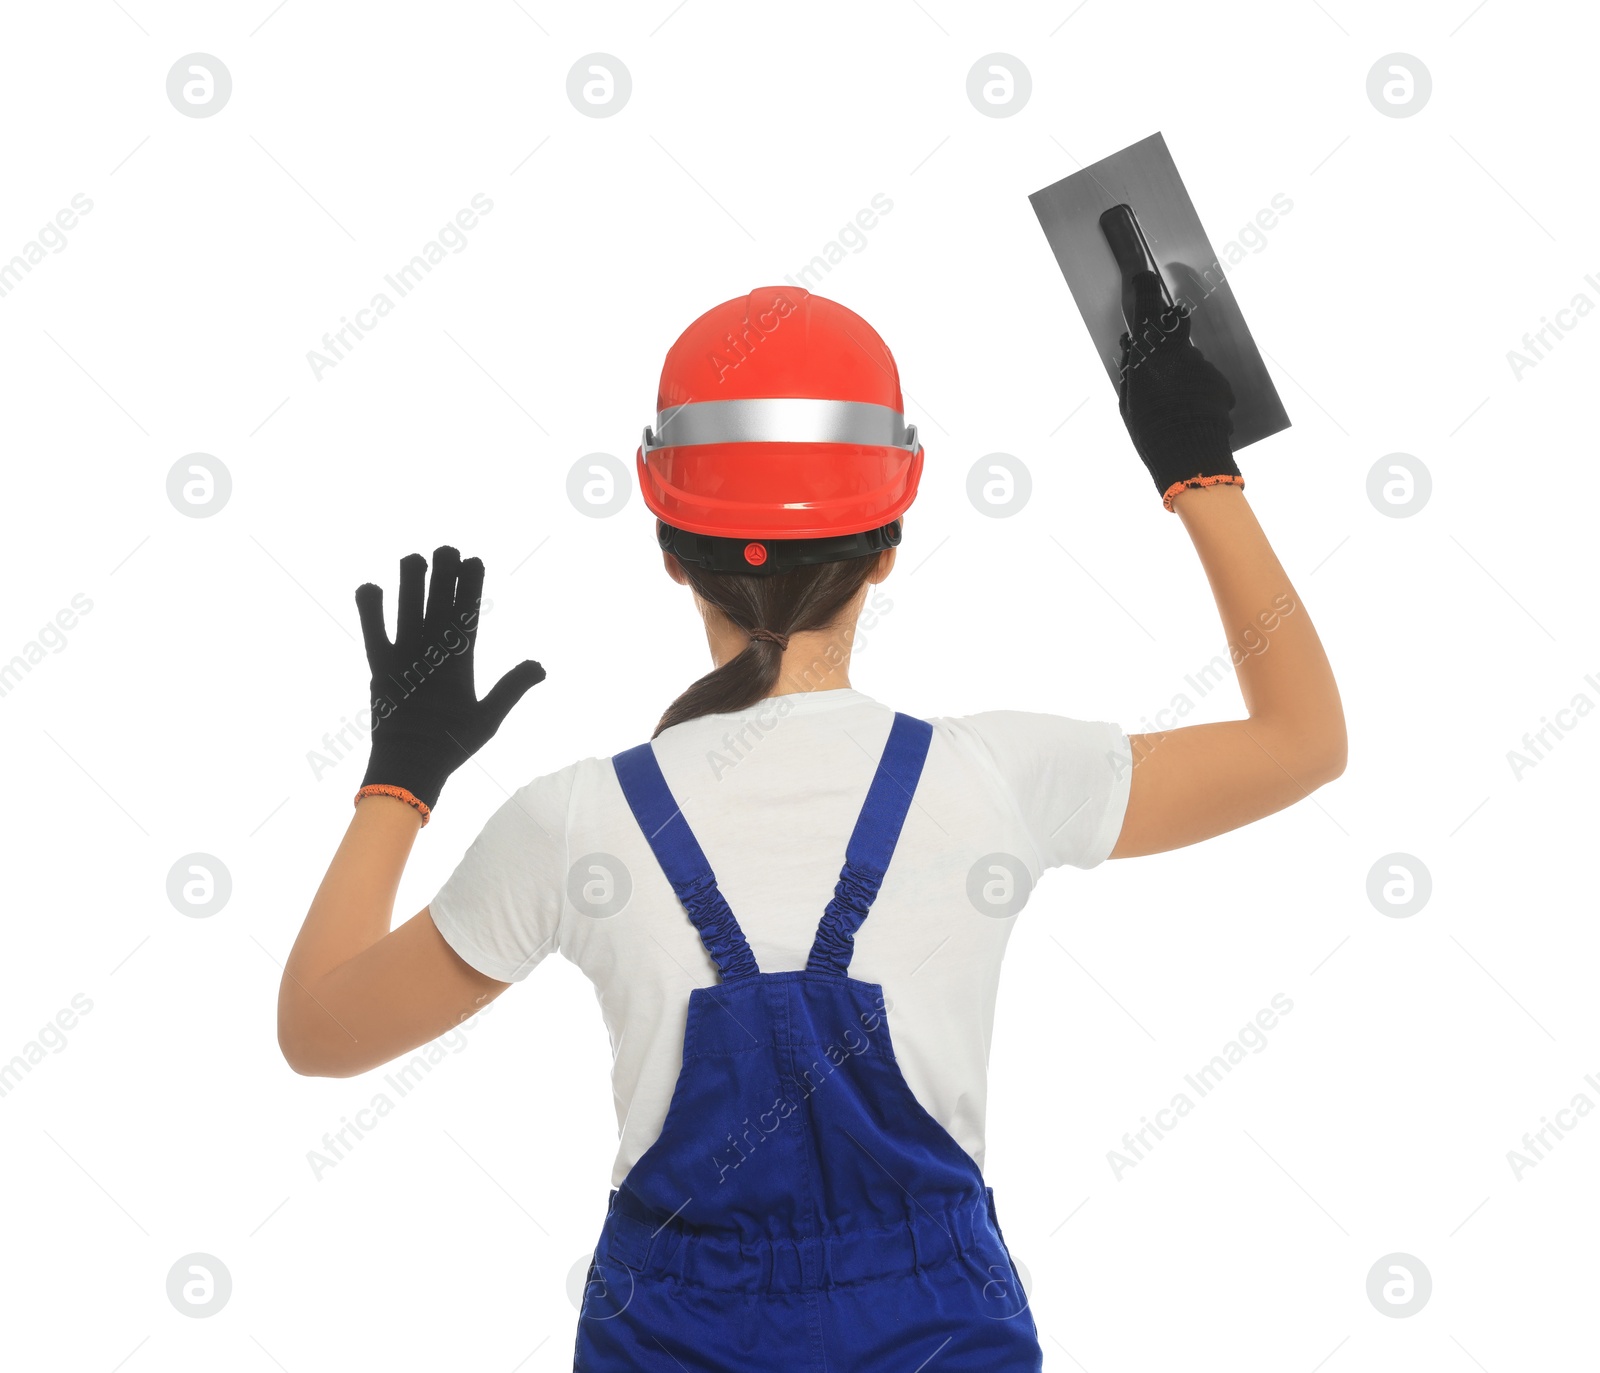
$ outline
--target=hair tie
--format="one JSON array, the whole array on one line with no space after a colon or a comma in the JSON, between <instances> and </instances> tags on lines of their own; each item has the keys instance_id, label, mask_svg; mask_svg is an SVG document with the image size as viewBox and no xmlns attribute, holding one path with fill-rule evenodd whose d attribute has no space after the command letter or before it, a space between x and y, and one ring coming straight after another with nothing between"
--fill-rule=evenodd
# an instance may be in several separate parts
<instances>
[{"instance_id":1,"label":"hair tie","mask_svg":"<svg viewBox=\"0 0 1600 1373\"><path fill-rule=\"evenodd\" d=\"M763 628L756 628L747 631L751 642L759 640L775 643L781 650L786 650L789 642L789 637Z\"/></svg>"}]
</instances>

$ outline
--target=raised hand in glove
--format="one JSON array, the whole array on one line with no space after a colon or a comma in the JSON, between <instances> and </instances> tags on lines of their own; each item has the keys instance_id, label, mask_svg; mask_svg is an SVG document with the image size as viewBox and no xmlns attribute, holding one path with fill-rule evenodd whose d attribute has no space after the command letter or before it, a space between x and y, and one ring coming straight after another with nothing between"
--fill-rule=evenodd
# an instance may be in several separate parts
<instances>
[{"instance_id":1,"label":"raised hand in glove","mask_svg":"<svg viewBox=\"0 0 1600 1373\"><path fill-rule=\"evenodd\" d=\"M463 561L457 550L446 545L434 551L432 579L424 605L424 581L429 565L419 553L401 559L396 631L393 643L385 632L382 588L369 582L355 592L371 675L373 728L370 761L356 801L373 794L391 795L417 808L425 825L447 777L493 736L513 706L547 674L539 663L528 659L509 670L480 702L474 685L474 653L485 567L477 557Z\"/></svg>"},{"instance_id":2,"label":"raised hand in glove","mask_svg":"<svg viewBox=\"0 0 1600 1373\"><path fill-rule=\"evenodd\" d=\"M1236 402L1228 382L1190 340L1191 312L1187 305L1167 306L1158 276L1148 271L1135 275L1135 313L1141 324L1134 336L1123 333L1119 408L1133 443L1153 479L1168 512L1173 510L1173 497L1185 488L1226 483L1244 486L1228 441L1233 428L1229 413Z\"/></svg>"}]
</instances>

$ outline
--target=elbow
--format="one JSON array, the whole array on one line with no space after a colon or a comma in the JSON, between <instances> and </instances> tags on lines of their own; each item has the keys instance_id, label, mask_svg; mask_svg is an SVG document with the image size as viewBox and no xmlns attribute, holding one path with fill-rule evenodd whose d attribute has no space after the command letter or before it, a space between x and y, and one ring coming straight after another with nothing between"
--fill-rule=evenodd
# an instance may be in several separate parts
<instances>
[{"instance_id":1,"label":"elbow","mask_svg":"<svg viewBox=\"0 0 1600 1373\"><path fill-rule=\"evenodd\" d=\"M1299 777L1308 794L1329 784L1342 775L1345 769L1345 758L1343 754L1323 758L1319 758L1305 765L1300 772Z\"/></svg>"},{"instance_id":2,"label":"elbow","mask_svg":"<svg viewBox=\"0 0 1600 1373\"><path fill-rule=\"evenodd\" d=\"M1318 729L1307 751L1308 762L1306 770L1315 787L1323 786L1335 780L1344 773L1348 758L1348 738L1342 711L1332 721L1326 722Z\"/></svg>"},{"instance_id":3,"label":"elbow","mask_svg":"<svg viewBox=\"0 0 1600 1373\"><path fill-rule=\"evenodd\" d=\"M299 1076L317 1078L344 1078L357 1075L363 1069L328 1053L325 1047L287 1039L280 1030L279 1048L288 1067Z\"/></svg>"},{"instance_id":4,"label":"elbow","mask_svg":"<svg viewBox=\"0 0 1600 1373\"><path fill-rule=\"evenodd\" d=\"M1333 781L1344 773L1348 759L1348 733L1342 705L1337 707L1324 729L1326 757L1324 763L1324 782Z\"/></svg>"},{"instance_id":5,"label":"elbow","mask_svg":"<svg viewBox=\"0 0 1600 1373\"><path fill-rule=\"evenodd\" d=\"M322 1076L314 1051L314 1047L304 1025L298 1004L302 999L299 989L286 970L279 989L276 1023L276 1034L279 1050L287 1066L295 1073L302 1076Z\"/></svg>"},{"instance_id":6,"label":"elbow","mask_svg":"<svg viewBox=\"0 0 1600 1373\"><path fill-rule=\"evenodd\" d=\"M336 1052L337 1046L316 1022L318 1017L325 1018L327 1013L319 1009L316 1016L306 1014L306 995L286 980L280 999L277 1021L277 1043L284 1061L295 1074L306 1077L341 1077L353 1074Z\"/></svg>"},{"instance_id":7,"label":"elbow","mask_svg":"<svg viewBox=\"0 0 1600 1373\"><path fill-rule=\"evenodd\" d=\"M303 1037L296 1034L280 1020L277 1039L280 1051L286 1064L295 1074L306 1077L324 1077L335 1076L325 1061Z\"/></svg>"},{"instance_id":8,"label":"elbow","mask_svg":"<svg viewBox=\"0 0 1600 1373\"><path fill-rule=\"evenodd\" d=\"M1343 774L1347 763L1348 747L1347 735L1342 710L1331 715L1309 720L1277 721L1275 725L1253 720L1255 738L1307 794L1333 781Z\"/></svg>"}]
</instances>

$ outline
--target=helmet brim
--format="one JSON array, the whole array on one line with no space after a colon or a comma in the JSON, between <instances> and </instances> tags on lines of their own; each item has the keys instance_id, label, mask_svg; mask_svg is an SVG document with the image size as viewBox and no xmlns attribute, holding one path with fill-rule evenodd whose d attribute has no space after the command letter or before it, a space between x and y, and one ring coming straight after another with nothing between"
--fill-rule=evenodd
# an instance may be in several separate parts
<instances>
[{"instance_id":1,"label":"helmet brim","mask_svg":"<svg viewBox=\"0 0 1600 1373\"><path fill-rule=\"evenodd\" d=\"M763 444L760 462L736 461L735 445L704 444L636 451L636 463L641 494L648 508L667 526L693 534L737 540L803 540L835 538L881 529L899 518L915 499L923 465L923 448L774 442ZM797 490L809 493L804 501L789 499Z\"/></svg>"}]
</instances>

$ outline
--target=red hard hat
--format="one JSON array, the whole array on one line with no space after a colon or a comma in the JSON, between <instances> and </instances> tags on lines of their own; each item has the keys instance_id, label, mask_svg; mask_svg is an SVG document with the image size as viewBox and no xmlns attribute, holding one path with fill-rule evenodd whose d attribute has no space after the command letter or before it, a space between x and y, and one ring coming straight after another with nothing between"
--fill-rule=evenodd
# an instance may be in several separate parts
<instances>
[{"instance_id":1,"label":"red hard hat","mask_svg":"<svg viewBox=\"0 0 1600 1373\"><path fill-rule=\"evenodd\" d=\"M691 324L668 352L661 375L655 422L645 428L636 462L644 502L667 529L710 538L678 541L683 547L708 546L715 540L741 540L744 570L775 570L761 541L821 541L839 557L876 551L853 538L894 525L916 494L924 456L913 425L906 425L898 372L889 348L865 320L840 304L792 286L773 286L721 303ZM898 526L876 546L898 542Z\"/></svg>"}]
</instances>

